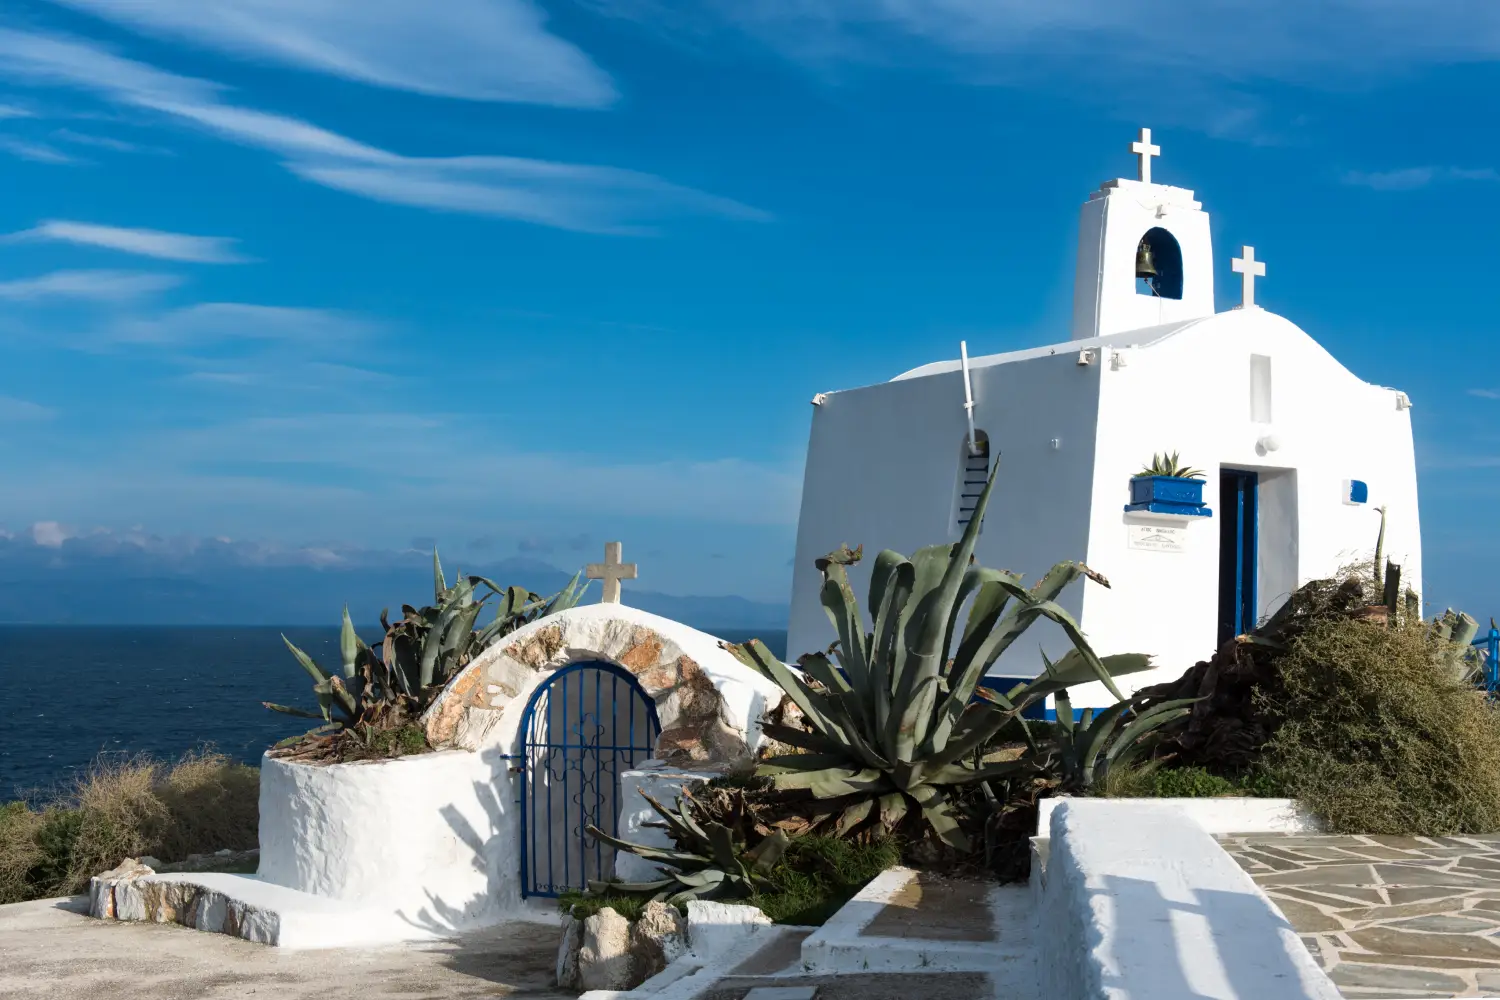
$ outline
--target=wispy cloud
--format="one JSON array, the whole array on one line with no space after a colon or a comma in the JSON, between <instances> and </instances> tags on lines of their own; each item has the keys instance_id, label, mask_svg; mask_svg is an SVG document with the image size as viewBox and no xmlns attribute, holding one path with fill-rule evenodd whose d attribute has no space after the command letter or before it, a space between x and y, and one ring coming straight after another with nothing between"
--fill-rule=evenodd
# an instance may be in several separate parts
<instances>
[{"instance_id":1,"label":"wispy cloud","mask_svg":"<svg viewBox=\"0 0 1500 1000\"><path fill-rule=\"evenodd\" d=\"M995 75L1048 58L1117 75L1121 68L1148 66L1184 69L1224 80L1258 77L1316 83L1355 77L1371 78L1391 68L1493 58L1500 53L1500 9L1490 4L1435 4L1428 0L1260 0L1253 13L1240 3L1204 3L1197 0L942 0L714 0L685 6L663 0L584 0L601 13L638 20L660 30L695 38L728 27L800 61L817 64L844 62L886 63L958 58L964 72Z\"/></svg>"},{"instance_id":2,"label":"wispy cloud","mask_svg":"<svg viewBox=\"0 0 1500 1000\"><path fill-rule=\"evenodd\" d=\"M54 0L152 36L175 38L234 55L275 62L371 84L426 94L489 101L510 101L577 107L603 107L618 97L612 81L583 51L547 30L545 14L530 0L445 0L434 6L401 0L359 0L355 2L243 0Z\"/></svg>"},{"instance_id":3,"label":"wispy cloud","mask_svg":"<svg viewBox=\"0 0 1500 1000\"><path fill-rule=\"evenodd\" d=\"M1500 400L1500 390L1488 389L1469 389L1467 394L1480 398L1494 400Z\"/></svg>"},{"instance_id":4,"label":"wispy cloud","mask_svg":"<svg viewBox=\"0 0 1500 1000\"><path fill-rule=\"evenodd\" d=\"M0 300L29 301L49 299L126 300L160 292L178 286L182 280L179 276L169 274L106 270L60 270L35 277L0 282Z\"/></svg>"},{"instance_id":5,"label":"wispy cloud","mask_svg":"<svg viewBox=\"0 0 1500 1000\"><path fill-rule=\"evenodd\" d=\"M1492 168L1467 168L1425 166L1374 172L1354 171L1346 172L1342 178L1343 182L1350 185L1366 187L1378 191L1406 191L1420 189L1436 183L1452 181L1476 181L1495 182L1500 181L1500 172Z\"/></svg>"},{"instance_id":6,"label":"wispy cloud","mask_svg":"<svg viewBox=\"0 0 1500 1000\"><path fill-rule=\"evenodd\" d=\"M103 330L97 339L111 343L181 347L239 341L288 342L307 347L332 343L349 343L367 334L372 328L366 320L329 310L221 302L196 304L152 317L120 319Z\"/></svg>"},{"instance_id":7,"label":"wispy cloud","mask_svg":"<svg viewBox=\"0 0 1500 1000\"><path fill-rule=\"evenodd\" d=\"M201 236L138 228L130 228L63 220L47 220L32 229L12 234L4 239L11 242L52 241L91 246L159 259L195 263L240 263L249 260L233 251L234 239L223 237Z\"/></svg>"},{"instance_id":8,"label":"wispy cloud","mask_svg":"<svg viewBox=\"0 0 1500 1000\"><path fill-rule=\"evenodd\" d=\"M53 408L11 396L0 395L0 423L12 423L35 422L50 420L56 416L57 411Z\"/></svg>"},{"instance_id":9,"label":"wispy cloud","mask_svg":"<svg viewBox=\"0 0 1500 1000\"><path fill-rule=\"evenodd\" d=\"M109 137L76 132L70 129L55 129L51 134L52 138L75 144L106 149L117 152L134 153L162 153L166 151Z\"/></svg>"},{"instance_id":10,"label":"wispy cloud","mask_svg":"<svg viewBox=\"0 0 1500 1000\"><path fill-rule=\"evenodd\" d=\"M0 104L0 120L10 119L27 118L35 117L34 113L29 110L14 105L6 104Z\"/></svg>"},{"instance_id":11,"label":"wispy cloud","mask_svg":"<svg viewBox=\"0 0 1500 1000\"><path fill-rule=\"evenodd\" d=\"M76 158L48 144L13 136L0 136L0 150L18 158L32 162L62 165L67 165L79 162Z\"/></svg>"},{"instance_id":12,"label":"wispy cloud","mask_svg":"<svg viewBox=\"0 0 1500 1000\"><path fill-rule=\"evenodd\" d=\"M222 88L208 82L170 74L71 39L0 28L0 71L22 80L81 88L128 106L150 110L243 145L264 149L285 157L287 168L300 177L336 189L388 203L509 218L585 232L648 233L654 220L678 213L708 214L740 219L765 219L767 214L743 204L671 183L654 176L618 168L501 156L415 157L397 154L360 142L296 118L228 104L221 100Z\"/></svg>"}]
</instances>

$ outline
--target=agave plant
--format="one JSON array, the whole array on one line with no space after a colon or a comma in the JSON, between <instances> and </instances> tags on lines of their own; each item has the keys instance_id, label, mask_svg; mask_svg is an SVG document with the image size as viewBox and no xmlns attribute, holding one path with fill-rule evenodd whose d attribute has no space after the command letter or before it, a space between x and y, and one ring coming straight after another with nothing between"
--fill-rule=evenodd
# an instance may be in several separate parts
<instances>
[{"instance_id":1,"label":"agave plant","mask_svg":"<svg viewBox=\"0 0 1500 1000\"><path fill-rule=\"evenodd\" d=\"M1197 699L1181 699L1164 702L1138 713L1132 700L1119 702L1097 713L1094 708L1084 708L1081 718L1075 719L1068 692L1062 691L1055 696L1057 730L1048 747L1059 779L1058 793L1084 792L1106 779L1110 768L1127 766L1152 746L1151 734L1160 727L1187 715Z\"/></svg>"},{"instance_id":2,"label":"agave plant","mask_svg":"<svg viewBox=\"0 0 1500 1000\"><path fill-rule=\"evenodd\" d=\"M745 898L767 882L766 876L783 855L790 842L786 834L778 830L747 851L735 828L714 822L700 822L692 816L693 797L685 788L671 810L649 795L641 793L661 819L644 825L666 830L676 847L668 849L633 843L618 839L591 825L586 830L597 839L649 861L658 862L661 880L634 883L615 880L589 881L588 890L593 896L611 893L650 894L653 900L677 904L693 899Z\"/></svg>"},{"instance_id":3,"label":"agave plant","mask_svg":"<svg viewBox=\"0 0 1500 1000\"><path fill-rule=\"evenodd\" d=\"M1152 477L1157 476L1179 478L1203 478L1205 474L1203 470L1190 468L1181 464L1178 452L1154 454L1151 463L1138 472L1136 477Z\"/></svg>"},{"instance_id":4,"label":"agave plant","mask_svg":"<svg viewBox=\"0 0 1500 1000\"><path fill-rule=\"evenodd\" d=\"M937 837L963 851L970 846L947 793L952 786L1039 772L1043 765L1022 712L1040 699L1082 682L1099 681L1118 699L1114 676L1151 668L1149 657L1139 654L1097 657L1072 616L1054 600L1068 584L1085 577L1107 586L1105 579L1078 562L1060 562L1029 590L1017 574L973 565L974 546L995 481L992 473L960 542L920 549L911 559L889 550L876 557L868 593L873 627L867 627L845 569L859 561L862 552L844 547L817 561L824 580L820 598L839 636L829 652L803 655L797 672L778 660L758 641L727 648L743 662L775 681L799 708L809 729L766 723L765 735L802 752L768 758L756 767L780 791L813 798L813 812L836 818L833 832L839 836L873 823L892 831L915 805ZM1039 618L1057 623L1074 647L1056 662L1046 661L1044 675L997 694L978 685L1001 655ZM985 760L984 747L1005 726L1015 721L1033 752L1008 760ZM959 614L967 603L970 610L960 632Z\"/></svg>"},{"instance_id":5,"label":"agave plant","mask_svg":"<svg viewBox=\"0 0 1500 1000\"><path fill-rule=\"evenodd\" d=\"M419 609L403 605L403 618L392 626L384 609L379 617L385 634L379 655L358 637L345 606L340 635L341 673L327 670L282 635L287 648L313 680L318 712L265 702L268 709L307 718L320 718L335 728L351 729L357 726L392 727L414 719L464 666L496 640L543 616L577 605L588 585L577 574L562 591L547 599L518 587L502 588L481 576L459 576L451 587L447 584L437 552L433 552L434 605ZM477 620L492 597L498 597L494 619L476 630Z\"/></svg>"}]
</instances>

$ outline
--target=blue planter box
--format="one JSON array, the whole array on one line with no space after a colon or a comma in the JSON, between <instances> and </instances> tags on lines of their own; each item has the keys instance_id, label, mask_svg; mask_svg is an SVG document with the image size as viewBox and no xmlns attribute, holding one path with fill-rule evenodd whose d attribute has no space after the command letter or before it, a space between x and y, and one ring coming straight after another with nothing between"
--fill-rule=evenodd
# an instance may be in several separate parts
<instances>
[{"instance_id":1,"label":"blue planter box","mask_svg":"<svg viewBox=\"0 0 1500 1000\"><path fill-rule=\"evenodd\" d=\"M1161 476L1137 476L1130 480L1131 502L1124 507L1126 511L1172 514L1187 516L1211 516L1211 510L1205 506L1202 496L1205 483L1204 479Z\"/></svg>"}]
</instances>

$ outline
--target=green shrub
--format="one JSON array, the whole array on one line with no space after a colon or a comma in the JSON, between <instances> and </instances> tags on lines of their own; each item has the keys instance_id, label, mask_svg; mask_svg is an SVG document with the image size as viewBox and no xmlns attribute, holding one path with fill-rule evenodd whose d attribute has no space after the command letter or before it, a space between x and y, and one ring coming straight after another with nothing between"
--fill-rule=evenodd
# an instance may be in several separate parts
<instances>
[{"instance_id":1,"label":"green shrub","mask_svg":"<svg viewBox=\"0 0 1500 1000\"><path fill-rule=\"evenodd\" d=\"M150 855L168 863L226 848L243 851L257 846L259 772L210 751L198 751L169 766L145 757L118 760L100 759L66 791L37 811L18 801L0 806L0 903L75 894L86 888L90 877L118 865L125 857Z\"/></svg>"},{"instance_id":2,"label":"green shrub","mask_svg":"<svg viewBox=\"0 0 1500 1000\"><path fill-rule=\"evenodd\" d=\"M1480 692L1437 667L1446 648L1418 621L1392 627L1355 618L1336 618L1311 623L1279 661L1281 689L1264 707L1281 723L1265 748L1264 765L1333 832L1410 835L1442 835L1500 831L1500 716Z\"/></svg>"}]
</instances>

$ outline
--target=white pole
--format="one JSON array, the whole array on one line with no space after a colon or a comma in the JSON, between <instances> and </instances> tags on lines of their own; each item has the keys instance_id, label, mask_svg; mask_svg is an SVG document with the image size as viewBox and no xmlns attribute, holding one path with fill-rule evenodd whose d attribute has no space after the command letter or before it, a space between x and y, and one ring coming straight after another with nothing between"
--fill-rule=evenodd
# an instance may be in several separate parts
<instances>
[{"instance_id":1,"label":"white pole","mask_svg":"<svg viewBox=\"0 0 1500 1000\"><path fill-rule=\"evenodd\" d=\"M961 341L960 347L961 357L961 367L963 375L966 414L968 427L968 438L970 454L975 455L979 454L974 423L973 411L974 405L967 352L966 341Z\"/></svg>"}]
</instances>

